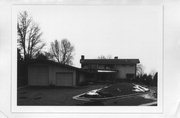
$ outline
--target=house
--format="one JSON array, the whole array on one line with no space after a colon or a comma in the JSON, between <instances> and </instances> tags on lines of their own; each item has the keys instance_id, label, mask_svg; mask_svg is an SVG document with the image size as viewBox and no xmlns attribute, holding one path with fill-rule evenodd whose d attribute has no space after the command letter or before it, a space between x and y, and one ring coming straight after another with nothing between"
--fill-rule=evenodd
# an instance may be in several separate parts
<instances>
[{"instance_id":1,"label":"house","mask_svg":"<svg viewBox=\"0 0 180 118\"><path fill-rule=\"evenodd\" d=\"M113 59L85 59L84 55L82 55L80 60L81 66L82 69L84 70L93 73L91 74L92 78L93 78L97 80L108 80L112 81L114 79L131 79L135 78L136 74L136 66L139 62L140 63L139 59L118 59L118 57L116 57Z\"/></svg>"},{"instance_id":2,"label":"house","mask_svg":"<svg viewBox=\"0 0 180 118\"><path fill-rule=\"evenodd\" d=\"M85 75L87 75L87 72L79 68L63 64L58 63L53 61L47 60L31 60L28 65L28 85L31 86L48 86L52 85L53 86L69 86L73 87L78 85L85 81Z\"/></svg>"},{"instance_id":3,"label":"house","mask_svg":"<svg viewBox=\"0 0 180 118\"><path fill-rule=\"evenodd\" d=\"M81 66L81 68L74 67L69 65L61 64L53 61L47 60L31 60L28 64L28 85L31 86L68 86L72 87L80 85L85 82L101 80L104 81L109 81L125 79L131 79L135 78L136 74L136 64L139 63L139 59L118 59L118 56L113 59L85 59L83 55L82 55L80 60Z\"/></svg>"}]
</instances>

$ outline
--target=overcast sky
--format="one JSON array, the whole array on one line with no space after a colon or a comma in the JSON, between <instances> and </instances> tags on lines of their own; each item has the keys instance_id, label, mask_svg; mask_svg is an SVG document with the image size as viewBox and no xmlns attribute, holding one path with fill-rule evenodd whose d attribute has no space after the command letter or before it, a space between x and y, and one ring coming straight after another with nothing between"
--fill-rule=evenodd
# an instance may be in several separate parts
<instances>
[{"instance_id":1,"label":"overcast sky","mask_svg":"<svg viewBox=\"0 0 180 118\"><path fill-rule=\"evenodd\" d=\"M48 50L50 43L56 39L60 41L64 38L68 39L75 47L74 66L80 67L80 61L81 55L85 55L85 58L96 58L101 55L111 55L112 57L117 56L120 58L136 58L140 59L141 64L145 65L145 71L149 73L152 69L157 71L161 69L162 57L162 7L157 5L155 6L151 5L147 6L133 5L126 6L116 5L90 5L92 6L82 5L47 5L49 6L44 5L38 6L39 5L29 6L25 5L23 6L16 6L15 9L17 14L21 11L26 10L40 26L43 33L42 39L47 43L46 50Z\"/></svg>"}]
</instances>

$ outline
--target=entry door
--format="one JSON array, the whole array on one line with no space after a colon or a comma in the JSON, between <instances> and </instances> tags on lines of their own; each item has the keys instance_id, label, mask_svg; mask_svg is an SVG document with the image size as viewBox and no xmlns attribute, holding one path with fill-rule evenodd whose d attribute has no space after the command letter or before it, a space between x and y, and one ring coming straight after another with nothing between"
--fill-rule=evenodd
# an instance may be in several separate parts
<instances>
[{"instance_id":1,"label":"entry door","mask_svg":"<svg viewBox=\"0 0 180 118\"><path fill-rule=\"evenodd\" d=\"M56 85L59 86L73 86L73 73L71 72L59 72L57 73L56 74Z\"/></svg>"}]
</instances>

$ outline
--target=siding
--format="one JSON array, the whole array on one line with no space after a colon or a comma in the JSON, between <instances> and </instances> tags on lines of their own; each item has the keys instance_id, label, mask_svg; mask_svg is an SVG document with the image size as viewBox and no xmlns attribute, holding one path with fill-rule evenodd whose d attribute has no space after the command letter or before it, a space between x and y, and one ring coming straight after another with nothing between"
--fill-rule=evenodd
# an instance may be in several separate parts
<instances>
[{"instance_id":1,"label":"siding","mask_svg":"<svg viewBox=\"0 0 180 118\"><path fill-rule=\"evenodd\" d=\"M37 86L48 86L49 84L49 76L48 78L49 74L49 70L47 65L31 65L33 66L29 66L28 69L28 85Z\"/></svg>"},{"instance_id":2,"label":"siding","mask_svg":"<svg viewBox=\"0 0 180 118\"><path fill-rule=\"evenodd\" d=\"M86 78L85 80L85 74L84 73L80 73L79 76L79 83L85 82Z\"/></svg>"},{"instance_id":3,"label":"siding","mask_svg":"<svg viewBox=\"0 0 180 118\"><path fill-rule=\"evenodd\" d=\"M126 77L126 74L135 74L135 71L136 67L134 64L133 66L127 65L117 65L116 68L119 72L117 73L116 78L123 79L127 78Z\"/></svg>"}]
</instances>

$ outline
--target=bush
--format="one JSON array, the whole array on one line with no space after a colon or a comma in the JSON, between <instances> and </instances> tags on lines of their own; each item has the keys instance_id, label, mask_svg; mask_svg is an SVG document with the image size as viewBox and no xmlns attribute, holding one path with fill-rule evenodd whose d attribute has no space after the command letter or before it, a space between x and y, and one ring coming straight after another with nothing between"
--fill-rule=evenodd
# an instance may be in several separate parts
<instances>
[{"instance_id":1,"label":"bush","mask_svg":"<svg viewBox=\"0 0 180 118\"><path fill-rule=\"evenodd\" d=\"M140 76L137 76L134 80L133 78L132 82L140 83L138 84L143 84L149 86L157 86L157 72L154 76L145 74Z\"/></svg>"}]
</instances>

